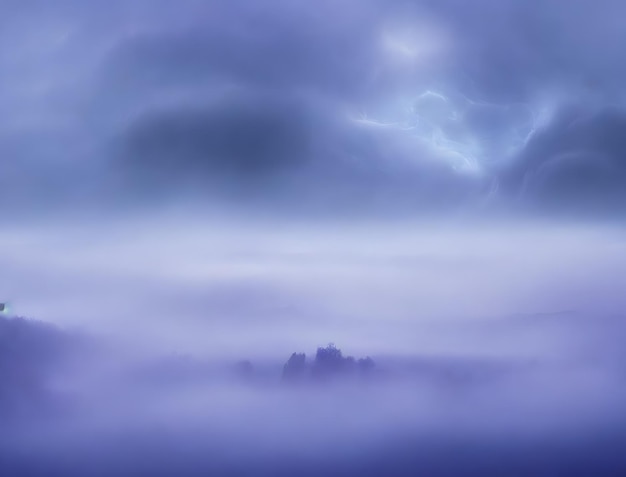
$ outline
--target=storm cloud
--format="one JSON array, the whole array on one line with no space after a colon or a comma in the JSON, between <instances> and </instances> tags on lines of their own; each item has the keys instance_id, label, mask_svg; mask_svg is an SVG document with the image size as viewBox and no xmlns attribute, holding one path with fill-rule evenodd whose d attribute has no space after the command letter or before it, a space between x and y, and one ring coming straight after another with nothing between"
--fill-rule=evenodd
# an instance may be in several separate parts
<instances>
[{"instance_id":1,"label":"storm cloud","mask_svg":"<svg viewBox=\"0 0 626 477\"><path fill-rule=\"evenodd\" d=\"M626 33L619 21L624 6L615 0L569 2L567 9L558 1L461 2L456 0L408 2L289 2L274 0L262 3L187 0L183 2L90 2L90 6L68 0L52 7L40 2L3 2L3 46L0 52L3 88L0 145L4 196L31 201L105 200L145 188L173 197L191 189L236 199L254 189L254 200L271 197L268 204L313 203L330 214L338 207L397 210L407 213L445 208L478 210L505 207L575 214L593 212L619 213L624 167L619 136L623 130L623 81L626 73L619 59Z\"/></svg>"}]
</instances>

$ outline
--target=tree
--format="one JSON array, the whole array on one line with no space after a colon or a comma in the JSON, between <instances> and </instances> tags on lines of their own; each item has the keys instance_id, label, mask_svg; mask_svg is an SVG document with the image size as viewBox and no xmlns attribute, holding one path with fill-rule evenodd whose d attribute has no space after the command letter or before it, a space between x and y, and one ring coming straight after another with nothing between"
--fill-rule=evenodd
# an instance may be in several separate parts
<instances>
[{"instance_id":1,"label":"tree","mask_svg":"<svg viewBox=\"0 0 626 477\"><path fill-rule=\"evenodd\" d=\"M303 379L305 374L306 368L306 355L303 353L294 353L290 357L286 363L283 368L282 379L286 381L295 381Z\"/></svg>"},{"instance_id":2,"label":"tree","mask_svg":"<svg viewBox=\"0 0 626 477\"><path fill-rule=\"evenodd\" d=\"M355 369L356 363L353 357L344 357L339 349L332 343L324 348L318 347L312 372L315 377L326 379L339 374L345 374Z\"/></svg>"},{"instance_id":3,"label":"tree","mask_svg":"<svg viewBox=\"0 0 626 477\"><path fill-rule=\"evenodd\" d=\"M369 372L373 370L375 366L375 361L374 363L373 359L368 356L366 358L362 358L358 360L357 364L360 371L365 373Z\"/></svg>"}]
</instances>

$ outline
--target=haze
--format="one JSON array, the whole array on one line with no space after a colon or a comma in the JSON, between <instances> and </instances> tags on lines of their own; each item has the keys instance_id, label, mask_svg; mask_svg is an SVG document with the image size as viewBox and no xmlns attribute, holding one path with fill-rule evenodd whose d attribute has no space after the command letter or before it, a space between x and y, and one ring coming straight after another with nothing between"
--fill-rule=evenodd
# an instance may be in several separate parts
<instances>
[{"instance_id":1,"label":"haze","mask_svg":"<svg viewBox=\"0 0 626 477\"><path fill-rule=\"evenodd\" d=\"M27 475L617 475L626 469L624 423L626 236L626 108L624 54L626 8L620 0L437 0L260 0L0 1L0 280L0 301L9 305L0 320L0 474ZM344 353L327 369L322 357L330 342ZM290 355L303 382L288 383ZM331 382L315 380L328 371Z\"/></svg>"}]
</instances>

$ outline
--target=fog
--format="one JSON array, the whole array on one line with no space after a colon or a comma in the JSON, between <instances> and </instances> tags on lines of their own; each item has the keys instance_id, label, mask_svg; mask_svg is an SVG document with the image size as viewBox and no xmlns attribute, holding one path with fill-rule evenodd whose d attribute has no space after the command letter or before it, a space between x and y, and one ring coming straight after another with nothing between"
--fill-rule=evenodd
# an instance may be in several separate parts
<instances>
[{"instance_id":1,"label":"fog","mask_svg":"<svg viewBox=\"0 0 626 477\"><path fill-rule=\"evenodd\" d=\"M620 288L626 268L622 227L531 223L388 223L379 228L358 222L235 221L206 216L191 218L180 213L112 222L7 227L2 234L2 288L13 297L11 312L56 324L56 329L37 322L6 320L1 335L4 352L2 456L7 468L28 475L96 475L176 472L269 475L325 471L331 475L381 474L411 475L418 470L444 475L504 472L602 471L601 464L612 472L624 464L619 450L623 439L625 383L623 342L626 332ZM309 366L315 363L315 349L335 342L345 355L374 357L376 375L291 384L281 377L283 366L293 352L306 352Z\"/></svg>"},{"instance_id":2,"label":"fog","mask_svg":"<svg viewBox=\"0 0 626 477\"><path fill-rule=\"evenodd\" d=\"M430 335L430 328L480 320L504 321L507 316L568 311L590 315L620 315L625 303L620 287L626 268L624 232L620 227L518 223L506 224L386 223L383 227L367 223L297 223L293 221L240 221L206 217L164 216L95 224L89 223L7 227L0 237L2 253L1 285L16 313L65 326L113 334L122 339L202 352L229 352L240 355L252 346L253 351L311 347L330 340L356 347L361 352L413 351L425 347L437 352L439 344ZM474 344L461 339L451 347L464 346L469 352Z\"/></svg>"}]
</instances>

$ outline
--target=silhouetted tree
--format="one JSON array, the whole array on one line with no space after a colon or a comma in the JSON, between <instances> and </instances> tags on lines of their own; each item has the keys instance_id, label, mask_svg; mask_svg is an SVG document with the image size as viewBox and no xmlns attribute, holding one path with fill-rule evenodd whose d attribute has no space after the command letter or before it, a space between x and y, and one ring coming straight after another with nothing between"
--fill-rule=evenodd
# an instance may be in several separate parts
<instances>
[{"instance_id":1,"label":"silhouetted tree","mask_svg":"<svg viewBox=\"0 0 626 477\"><path fill-rule=\"evenodd\" d=\"M303 379L305 374L306 368L306 355L303 353L296 353L294 352L283 367L283 371L282 376L283 380L290 381L295 381Z\"/></svg>"},{"instance_id":2,"label":"silhouetted tree","mask_svg":"<svg viewBox=\"0 0 626 477\"><path fill-rule=\"evenodd\" d=\"M325 379L341 374L346 374L356 369L356 363L354 357L344 357L339 349L332 343L324 348L318 348L313 366L312 373L314 377Z\"/></svg>"},{"instance_id":3,"label":"silhouetted tree","mask_svg":"<svg viewBox=\"0 0 626 477\"><path fill-rule=\"evenodd\" d=\"M283 368L283 380L289 381L302 380L307 376L319 380L324 381L335 378L344 378L352 375L369 373L374 367L374 361L369 357L357 360L351 356L343 356L341 351L332 343L325 347L319 347L316 352L315 358L309 369L307 366L304 354L293 353Z\"/></svg>"},{"instance_id":4,"label":"silhouetted tree","mask_svg":"<svg viewBox=\"0 0 626 477\"><path fill-rule=\"evenodd\" d=\"M252 363L248 360L242 360L236 364L236 371L238 375L246 379L251 378L254 372L254 367Z\"/></svg>"},{"instance_id":5,"label":"silhouetted tree","mask_svg":"<svg viewBox=\"0 0 626 477\"><path fill-rule=\"evenodd\" d=\"M335 345L331 343L325 348L319 347L316 352L315 363L318 364L334 363L335 364L340 362L343 358L342 353Z\"/></svg>"},{"instance_id":6,"label":"silhouetted tree","mask_svg":"<svg viewBox=\"0 0 626 477\"><path fill-rule=\"evenodd\" d=\"M358 365L359 371L366 373L371 372L375 367L375 363L372 358L368 357L359 359L357 363Z\"/></svg>"}]
</instances>

